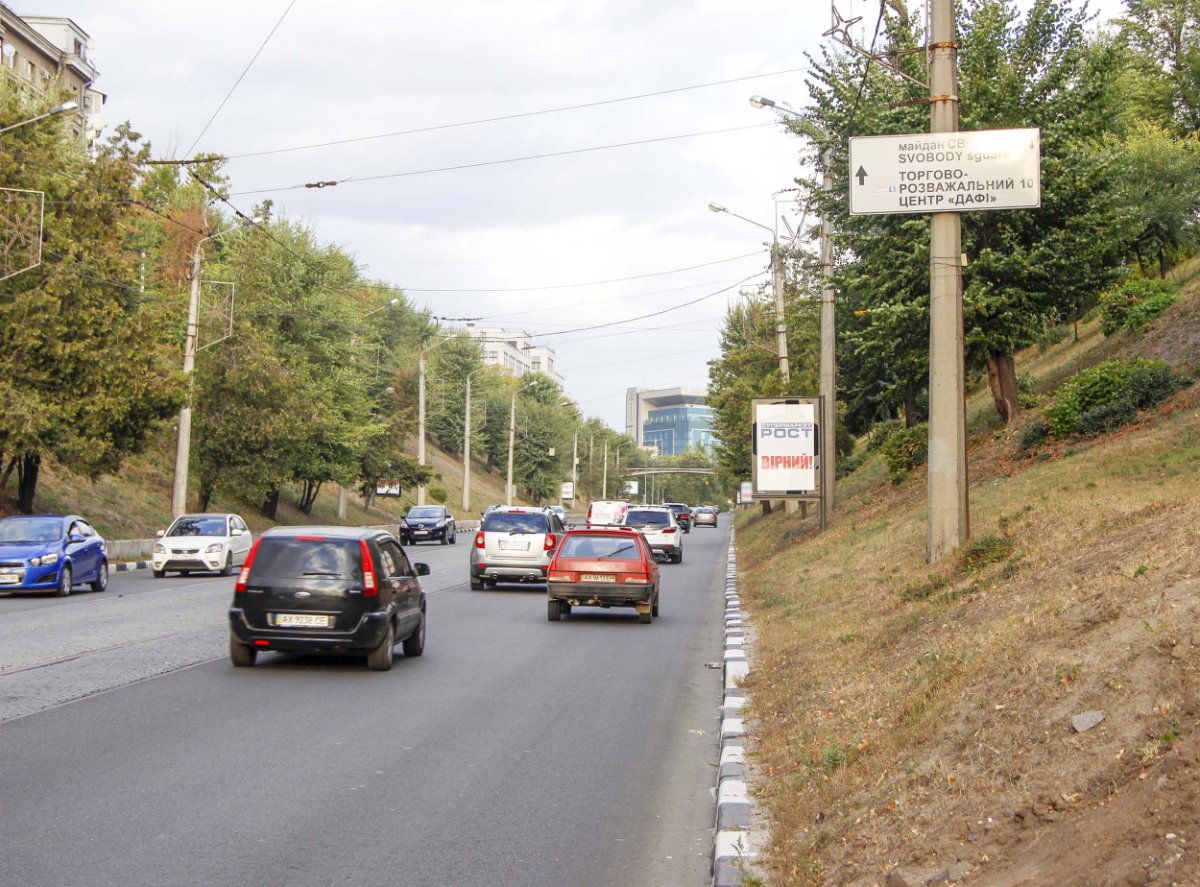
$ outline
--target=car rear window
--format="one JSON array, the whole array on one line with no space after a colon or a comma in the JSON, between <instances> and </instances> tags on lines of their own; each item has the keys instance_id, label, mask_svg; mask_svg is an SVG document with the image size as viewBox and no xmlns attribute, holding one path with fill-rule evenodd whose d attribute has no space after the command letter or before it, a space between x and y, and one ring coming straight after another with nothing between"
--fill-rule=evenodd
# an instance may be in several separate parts
<instances>
[{"instance_id":1,"label":"car rear window","mask_svg":"<svg viewBox=\"0 0 1200 887\"><path fill-rule=\"evenodd\" d=\"M624 522L628 526L670 525L670 515L663 511L635 510L630 510L627 515Z\"/></svg>"},{"instance_id":2,"label":"car rear window","mask_svg":"<svg viewBox=\"0 0 1200 887\"><path fill-rule=\"evenodd\" d=\"M358 540L346 540L286 538L264 537L261 542L252 566L252 573L256 576L267 576L290 579L333 576L361 580L360 559L360 545Z\"/></svg>"},{"instance_id":3,"label":"car rear window","mask_svg":"<svg viewBox=\"0 0 1200 887\"><path fill-rule=\"evenodd\" d=\"M608 535L568 535L563 543L558 557L569 557L626 560L640 560L638 539Z\"/></svg>"},{"instance_id":4,"label":"car rear window","mask_svg":"<svg viewBox=\"0 0 1200 887\"><path fill-rule=\"evenodd\" d=\"M548 519L545 514L536 513L494 511L488 514L483 521L482 528L484 532L511 533L524 533L543 534L548 532L549 528Z\"/></svg>"}]
</instances>

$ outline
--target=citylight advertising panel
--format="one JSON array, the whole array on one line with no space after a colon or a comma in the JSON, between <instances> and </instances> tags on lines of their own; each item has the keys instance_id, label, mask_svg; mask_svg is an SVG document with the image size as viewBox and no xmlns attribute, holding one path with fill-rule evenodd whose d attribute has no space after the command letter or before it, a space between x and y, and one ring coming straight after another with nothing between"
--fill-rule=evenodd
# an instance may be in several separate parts
<instances>
[{"instance_id":1,"label":"citylight advertising panel","mask_svg":"<svg viewBox=\"0 0 1200 887\"><path fill-rule=\"evenodd\" d=\"M754 496L758 498L820 498L819 431L817 419L820 414L820 397L811 398L757 399L752 400L753 468L752 473Z\"/></svg>"}]
</instances>

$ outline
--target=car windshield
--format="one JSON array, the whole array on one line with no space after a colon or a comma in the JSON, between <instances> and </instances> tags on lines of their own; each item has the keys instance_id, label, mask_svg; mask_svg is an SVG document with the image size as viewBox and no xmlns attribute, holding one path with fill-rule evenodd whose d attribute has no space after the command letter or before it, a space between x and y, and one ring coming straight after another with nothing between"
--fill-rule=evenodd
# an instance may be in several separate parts
<instances>
[{"instance_id":1,"label":"car windshield","mask_svg":"<svg viewBox=\"0 0 1200 887\"><path fill-rule=\"evenodd\" d=\"M443 515L442 508L434 506L418 506L410 509L406 516L409 519L441 518Z\"/></svg>"},{"instance_id":2,"label":"car windshield","mask_svg":"<svg viewBox=\"0 0 1200 887\"><path fill-rule=\"evenodd\" d=\"M669 514L663 511L637 510L631 510L627 515L624 522L626 526L637 527L643 527L655 525L667 525L671 522Z\"/></svg>"},{"instance_id":3,"label":"car windshield","mask_svg":"<svg viewBox=\"0 0 1200 887\"><path fill-rule=\"evenodd\" d=\"M61 539L62 523L58 518L49 519L38 518L10 518L0 522L0 542L53 542Z\"/></svg>"},{"instance_id":4,"label":"car windshield","mask_svg":"<svg viewBox=\"0 0 1200 887\"><path fill-rule=\"evenodd\" d=\"M225 517L188 517L184 516L177 519L168 530L165 535L169 537L210 536L227 536L226 521Z\"/></svg>"},{"instance_id":5,"label":"car windshield","mask_svg":"<svg viewBox=\"0 0 1200 887\"><path fill-rule=\"evenodd\" d=\"M281 537L267 537L262 539L251 568L255 577L265 576L290 579L323 576L334 576L361 581L360 560L360 545L358 540L332 539L305 539Z\"/></svg>"},{"instance_id":6,"label":"car windshield","mask_svg":"<svg viewBox=\"0 0 1200 887\"><path fill-rule=\"evenodd\" d=\"M483 532L543 534L548 531L548 520L544 514L517 512L494 511L488 514L484 519L482 526Z\"/></svg>"},{"instance_id":7,"label":"car windshield","mask_svg":"<svg viewBox=\"0 0 1200 887\"><path fill-rule=\"evenodd\" d=\"M640 558L637 542L632 539L609 535L567 535L558 557L563 558L572 557L602 559L635 560Z\"/></svg>"}]
</instances>

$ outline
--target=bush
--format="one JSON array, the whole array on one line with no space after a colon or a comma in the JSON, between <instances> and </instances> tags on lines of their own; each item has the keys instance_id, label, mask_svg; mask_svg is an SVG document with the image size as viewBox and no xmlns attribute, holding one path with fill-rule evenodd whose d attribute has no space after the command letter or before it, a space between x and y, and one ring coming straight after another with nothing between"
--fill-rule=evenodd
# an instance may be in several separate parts
<instances>
[{"instance_id":1,"label":"bush","mask_svg":"<svg viewBox=\"0 0 1200 887\"><path fill-rule=\"evenodd\" d=\"M1154 407L1180 387L1180 380L1168 365L1160 361L1139 359L1130 361L1108 360L1078 373L1066 380L1058 390L1055 403L1045 411L1044 417L1051 434L1060 438L1075 434L1088 434L1111 430L1136 419L1136 410Z\"/></svg>"},{"instance_id":2,"label":"bush","mask_svg":"<svg viewBox=\"0 0 1200 887\"><path fill-rule=\"evenodd\" d=\"M1145 278L1131 278L1101 296L1102 331L1108 337L1123 329L1140 329L1150 320L1160 315L1177 300L1178 286L1169 281Z\"/></svg>"},{"instance_id":3,"label":"bush","mask_svg":"<svg viewBox=\"0 0 1200 887\"><path fill-rule=\"evenodd\" d=\"M881 447L893 433L903 430L902 420L892 419L874 424L869 430L866 444L866 448L868 452L878 451Z\"/></svg>"},{"instance_id":4,"label":"bush","mask_svg":"<svg viewBox=\"0 0 1200 887\"><path fill-rule=\"evenodd\" d=\"M925 463L927 457L928 435L928 427L923 424L908 428L900 428L892 432L879 446L888 468L889 478L893 484L900 484L911 470Z\"/></svg>"},{"instance_id":5,"label":"bush","mask_svg":"<svg viewBox=\"0 0 1200 887\"><path fill-rule=\"evenodd\" d=\"M1049 436L1050 428L1042 419L1038 418L1031 421L1025 428L1022 434L1020 442L1020 446L1022 450L1029 450L1039 445Z\"/></svg>"},{"instance_id":6,"label":"bush","mask_svg":"<svg viewBox=\"0 0 1200 887\"><path fill-rule=\"evenodd\" d=\"M427 489L428 496L432 501L441 504L445 504L448 494L445 488L437 485L432 485Z\"/></svg>"}]
</instances>

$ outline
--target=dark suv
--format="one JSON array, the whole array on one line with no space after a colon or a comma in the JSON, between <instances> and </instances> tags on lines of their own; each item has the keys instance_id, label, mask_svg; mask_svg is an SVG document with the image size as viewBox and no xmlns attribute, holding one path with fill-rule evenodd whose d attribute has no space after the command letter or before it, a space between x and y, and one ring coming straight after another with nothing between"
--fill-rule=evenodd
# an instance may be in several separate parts
<instances>
[{"instance_id":1,"label":"dark suv","mask_svg":"<svg viewBox=\"0 0 1200 887\"><path fill-rule=\"evenodd\" d=\"M344 527L278 527L267 531L254 544L238 577L230 611L230 657L235 666L252 666L259 651L365 653L371 670L390 670L396 643L402 639L405 656L421 656L426 638L426 598L418 577L430 573L427 564L410 564L396 537L379 529Z\"/></svg>"},{"instance_id":2,"label":"dark suv","mask_svg":"<svg viewBox=\"0 0 1200 887\"><path fill-rule=\"evenodd\" d=\"M675 513L677 521L682 530L685 534L690 533L692 522L692 515L690 507L686 504L682 503L665 503L666 507Z\"/></svg>"},{"instance_id":3,"label":"dark suv","mask_svg":"<svg viewBox=\"0 0 1200 887\"><path fill-rule=\"evenodd\" d=\"M447 508L441 505L418 505L412 507L399 524L399 536L403 545L411 545L423 541L439 541L443 544L454 544L456 540L456 525L455 520Z\"/></svg>"}]
</instances>

